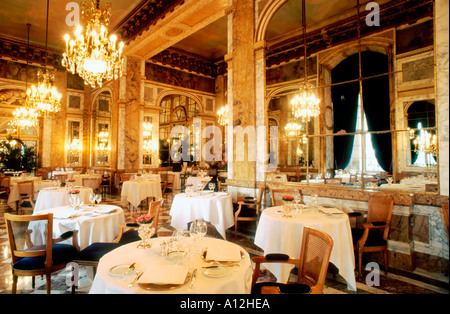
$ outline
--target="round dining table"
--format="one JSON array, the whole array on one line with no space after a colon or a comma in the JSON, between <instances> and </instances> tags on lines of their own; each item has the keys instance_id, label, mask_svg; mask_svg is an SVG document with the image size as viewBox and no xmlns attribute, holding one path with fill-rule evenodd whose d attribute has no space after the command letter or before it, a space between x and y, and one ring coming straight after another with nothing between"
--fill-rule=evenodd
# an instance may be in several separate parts
<instances>
[{"instance_id":1,"label":"round dining table","mask_svg":"<svg viewBox=\"0 0 450 314\"><path fill-rule=\"evenodd\" d=\"M132 180L123 182L121 194L122 202L129 202L133 207L138 207L141 202L145 199L150 197L154 197L158 199L162 198L162 194L161 185L160 181L152 180L144 180L140 179L138 180Z\"/></svg>"},{"instance_id":2,"label":"round dining table","mask_svg":"<svg viewBox=\"0 0 450 314\"><path fill-rule=\"evenodd\" d=\"M294 211L292 217L285 217L282 210L282 205L265 209L262 213L256 231L254 243L264 251L264 254L275 253L281 253L286 254L293 258L299 258L300 256L302 242L303 228L305 226L317 229L330 235L334 242L330 258L330 262L334 264L338 269L341 276L346 280L348 289L356 291L356 283L354 271L355 267L355 261L350 222L347 214L336 208L332 208L317 206L306 206L300 211ZM285 283L289 278L289 274L294 265L280 264L265 264L265 267L273 273L279 282Z\"/></svg>"},{"instance_id":3,"label":"round dining table","mask_svg":"<svg viewBox=\"0 0 450 314\"><path fill-rule=\"evenodd\" d=\"M160 243L168 241L169 237L151 238L152 247L147 249L137 248L139 241L123 245L101 257L89 294L142 294L146 293L197 294L248 294L251 290L251 284L252 268L249 254L239 246L233 243L218 239L206 237L197 241L197 248L214 249L221 248L224 258L220 259L221 263L213 262L206 259L206 253L197 253L190 256L178 265L168 256L163 256ZM162 284L159 280L157 285L145 280L151 281L150 276L156 276L162 279L172 277L181 271L182 284ZM124 275L123 271L115 272L118 267L127 267L134 263L134 271ZM231 256L232 251L238 251L239 259L228 260L224 255ZM193 282L191 278L195 268L196 277ZM138 272L144 272L136 282ZM226 262L233 261L233 263Z\"/></svg>"},{"instance_id":4,"label":"round dining table","mask_svg":"<svg viewBox=\"0 0 450 314\"><path fill-rule=\"evenodd\" d=\"M176 194L173 200L170 212L171 220L171 225L176 228L181 230L186 228L188 223L194 220L203 218L204 220L209 222L214 226L224 239L226 239L226 230L234 225L234 219L232 201L231 195L224 192L218 192L203 191L193 193L189 196L185 193Z\"/></svg>"},{"instance_id":5,"label":"round dining table","mask_svg":"<svg viewBox=\"0 0 450 314\"><path fill-rule=\"evenodd\" d=\"M69 189L65 187L62 188L58 187L47 187L40 190L35 204L33 214L40 212L41 210L70 205L70 198ZM89 197L90 194L93 193L93 189L91 188L79 186L75 186L74 189L80 190L80 197L81 201L85 204L90 204Z\"/></svg>"},{"instance_id":6,"label":"round dining table","mask_svg":"<svg viewBox=\"0 0 450 314\"><path fill-rule=\"evenodd\" d=\"M55 238L68 231L78 230L78 234L77 239L80 250L84 249L91 244L97 242L111 242L119 235L119 225L125 224L125 219L123 209L118 206L106 204L101 204L93 206L85 205L78 209L74 209L69 206L64 206L41 210L38 214L44 214L53 213L53 237ZM29 228L34 231L31 234L31 238L34 244L39 245L45 241L46 224L41 221L35 221L30 223ZM72 239L68 239L67 243L73 245Z\"/></svg>"},{"instance_id":7,"label":"round dining table","mask_svg":"<svg viewBox=\"0 0 450 314\"><path fill-rule=\"evenodd\" d=\"M85 174L75 174L68 180L74 180L73 185L78 186L82 186L83 184L83 178L88 178L101 179L102 177L102 175L101 174L91 173L87 173Z\"/></svg>"}]
</instances>

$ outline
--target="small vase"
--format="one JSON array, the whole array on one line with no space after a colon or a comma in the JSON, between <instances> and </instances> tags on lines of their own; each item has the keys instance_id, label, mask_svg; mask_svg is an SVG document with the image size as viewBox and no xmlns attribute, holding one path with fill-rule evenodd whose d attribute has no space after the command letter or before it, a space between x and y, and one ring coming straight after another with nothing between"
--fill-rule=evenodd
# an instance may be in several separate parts
<instances>
[{"instance_id":1,"label":"small vase","mask_svg":"<svg viewBox=\"0 0 450 314\"><path fill-rule=\"evenodd\" d=\"M139 224L138 233L139 237L141 238L141 242L139 243L138 248L146 249L147 248L151 248L151 238L154 234L155 233L155 229L152 224Z\"/></svg>"}]
</instances>

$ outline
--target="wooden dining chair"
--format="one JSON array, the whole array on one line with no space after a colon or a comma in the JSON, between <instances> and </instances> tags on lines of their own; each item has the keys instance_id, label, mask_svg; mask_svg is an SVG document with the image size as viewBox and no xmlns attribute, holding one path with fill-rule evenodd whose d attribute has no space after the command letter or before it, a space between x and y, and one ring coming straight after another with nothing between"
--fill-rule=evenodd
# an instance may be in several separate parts
<instances>
[{"instance_id":1,"label":"wooden dining chair","mask_svg":"<svg viewBox=\"0 0 450 314\"><path fill-rule=\"evenodd\" d=\"M0 173L0 199L4 199L6 201L8 200L10 192L10 181L11 177L9 176L2 176L4 175Z\"/></svg>"},{"instance_id":2,"label":"wooden dining chair","mask_svg":"<svg viewBox=\"0 0 450 314\"><path fill-rule=\"evenodd\" d=\"M271 199L271 205L272 207L277 206L279 206L283 204L282 197L285 195L289 195L293 197L295 196L295 189L270 189ZM300 195L300 204L304 204L303 195L300 188L299 190L298 188L298 192Z\"/></svg>"},{"instance_id":3,"label":"wooden dining chair","mask_svg":"<svg viewBox=\"0 0 450 314\"><path fill-rule=\"evenodd\" d=\"M385 268L386 275L388 271L388 257L387 244L394 204L393 199L386 196L374 195L370 197L368 204L368 212L366 222L361 226L364 228L352 228L352 235L354 248L358 255L358 265L359 279L362 280L362 261L363 253L384 252Z\"/></svg>"},{"instance_id":4,"label":"wooden dining chair","mask_svg":"<svg viewBox=\"0 0 450 314\"><path fill-rule=\"evenodd\" d=\"M56 174L52 176L53 180L58 181L58 179L60 183L66 183L67 179L67 175L60 174Z\"/></svg>"},{"instance_id":5,"label":"wooden dining chair","mask_svg":"<svg viewBox=\"0 0 450 314\"><path fill-rule=\"evenodd\" d=\"M123 172L119 174L119 187L121 191L124 182L126 181L130 181L133 175L134 177L135 173L123 173Z\"/></svg>"},{"instance_id":6,"label":"wooden dining chair","mask_svg":"<svg viewBox=\"0 0 450 314\"><path fill-rule=\"evenodd\" d=\"M12 274L13 279L12 284L12 292L14 295L17 291L17 286L18 276L33 276L32 287L35 288L34 276L45 275L46 279L46 291L49 295L51 291L51 274L66 267L67 263L71 262L77 253L76 247L59 242L72 238L76 242L77 231L68 231L57 238L53 238L53 214L29 215L16 215L5 213L5 218L11 254ZM31 235L33 231L32 225L38 223L45 223L45 233L44 244L40 245L35 245L31 239Z\"/></svg>"},{"instance_id":7,"label":"wooden dining chair","mask_svg":"<svg viewBox=\"0 0 450 314\"><path fill-rule=\"evenodd\" d=\"M110 196L112 192L113 182L113 178L114 172L109 170L105 170L102 174L101 182L100 185L101 190L102 188L102 192L106 189L110 190L109 191Z\"/></svg>"},{"instance_id":8,"label":"wooden dining chair","mask_svg":"<svg viewBox=\"0 0 450 314\"><path fill-rule=\"evenodd\" d=\"M162 189L163 196L167 201L167 196L170 195L172 200L173 196L174 188L175 175L173 174L168 173L166 176L166 181L163 182Z\"/></svg>"},{"instance_id":9,"label":"wooden dining chair","mask_svg":"<svg viewBox=\"0 0 450 314\"><path fill-rule=\"evenodd\" d=\"M266 187L264 184L259 187L257 198L246 198L238 202L238 208L234 215L235 233L234 231L235 240L237 236L238 225L239 221L255 221L257 226L259 218L261 209L261 204L262 200Z\"/></svg>"},{"instance_id":10,"label":"wooden dining chair","mask_svg":"<svg viewBox=\"0 0 450 314\"><path fill-rule=\"evenodd\" d=\"M300 254L300 258L292 258L285 254L268 254L265 256L254 256L252 259L255 265L252 280L252 294L262 294L266 293L275 294L291 293L306 294L322 294L326 279L327 272L333 244L333 239L326 233L316 229L304 226ZM261 263L272 263L291 264L298 267L297 278L295 282L282 283L276 282L261 282L257 283L260 273L260 267Z\"/></svg>"},{"instance_id":11,"label":"wooden dining chair","mask_svg":"<svg viewBox=\"0 0 450 314\"><path fill-rule=\"evenodd\" d=\"M28 180L24 181L18 181L17 184L17 188L19 195L19 199L17 202L17 209L16 213L18 214L21 212L27 212L30 214L32 214L34 210L34 204L35 206L34 199L34 181L32 180Z\"/></svg>"}]
</instances>

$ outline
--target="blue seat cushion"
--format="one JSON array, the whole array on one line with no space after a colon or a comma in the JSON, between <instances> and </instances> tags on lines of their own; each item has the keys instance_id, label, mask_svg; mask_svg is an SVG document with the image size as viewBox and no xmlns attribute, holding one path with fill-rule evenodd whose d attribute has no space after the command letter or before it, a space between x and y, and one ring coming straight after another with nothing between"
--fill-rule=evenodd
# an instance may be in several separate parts
<instances>
[{"instance_id":1,"label":"blue seat cushion","mask_svg":"<svg viewBox=\"0 0 450 314\"><path fill-rule=\"evenodd\" d=\"M383 232L379 230L369 230L369 235L364 245L366 247L372 247L383 246L387 245L387 241L383 239ZM364 230L365 229L355 228L352 231L353 244L356 245L361 237L362 237Z\"/></svg>"},{"instance_id":2,"label":"blue seat cushion","mask_svg":"<svg viewBox=\"0 0 450 314\"><path fill-rule=\"evenodd\" d=\"M123 244L117 243L105 243L95 242L97 243L93 243L84 249L79 252L76 257L75 260L84 261L98 262L101 257L106 254L122 245Z\"/></svg>"},{"instance_id":3,"label":"blue seat cushion","mask_svg":"<svg viewBox=\"0 0 450 314\"><path fill-rule=\"evenodd\" d=\"M52 244L52 255L53 265L58 265L67 263L71 261L76 256L77 252L76 248L71 245L67 244ZM45 269L45 256L40 256L38 257L28 257L22 258L17 262L13 264L13 269L20 270L30 270Z\"/></svg>"}]
</instances>

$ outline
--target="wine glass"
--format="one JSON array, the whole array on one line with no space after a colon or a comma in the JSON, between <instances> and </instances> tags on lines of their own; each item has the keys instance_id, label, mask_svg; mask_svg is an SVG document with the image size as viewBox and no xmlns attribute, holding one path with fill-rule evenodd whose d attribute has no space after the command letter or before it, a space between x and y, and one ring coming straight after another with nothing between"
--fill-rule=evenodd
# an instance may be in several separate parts
<instances>
[{"instance_id":1,"label":"wine glass","mask_svg":"<svg viewBox=\"0 0 450 314\"><path fill-rule=\"evenodd\" d=\"M100 194L96 194L95 199L97 201L97 205L101 203L100 202L102 201L102 195Z\"/></svg>"},{"instance_id":2,"label":"wine glass","mask_svg":"<svg viewBox=\"0 0 450 314\"><path fill-rule=\"evenodd\" d=\"M200 219L196 221L197 232L199 236L200 240L202 240L206 234L207 232L207 226L206 222L202 219Z\"/></svg>"},{"instance_id":3,"label":"wine glass","mask_svg":"<svg viewBox=\"0 0 450 314\"><path fill-rule=\"evenodd\" d=\"M94 207L94 205L96 198L96 194L94 193L90 193L89 196L89 200L91 203L91 207Z\"/></svg>"},{"instance_id":4,"label":"wine glass","mask_svg":"<svg viewBox=\"0 0 450 314\"><path fill-rule=\"evenodd\" d=\"M215 188L215 183L211 182L208 184L208 186L211 192L213 192Z\"/></svg>"}]
</instances>

